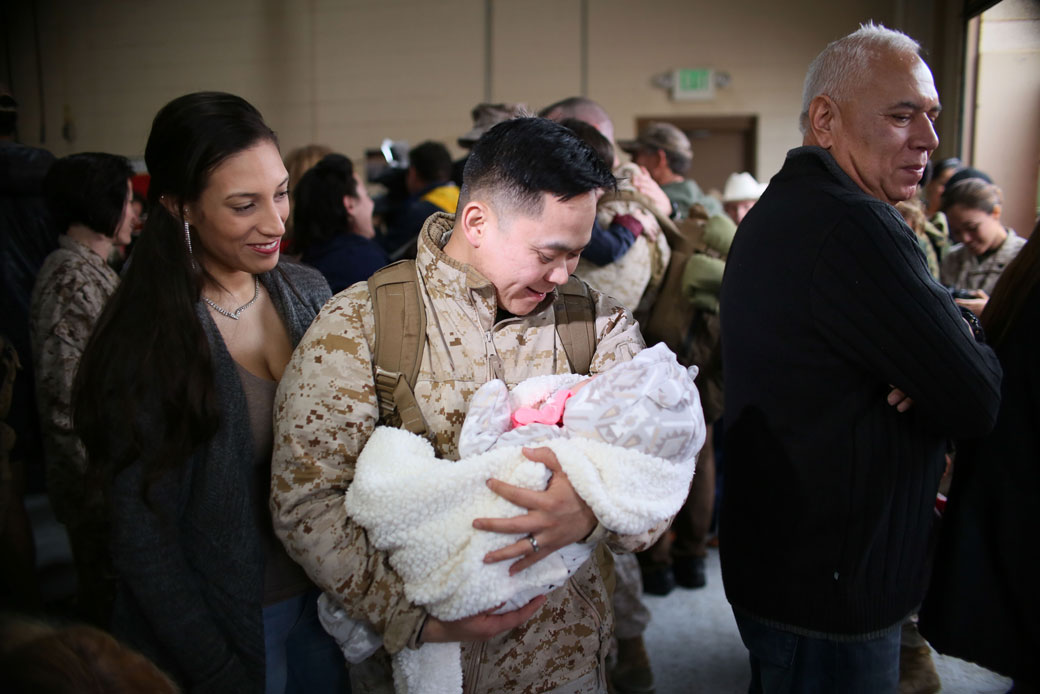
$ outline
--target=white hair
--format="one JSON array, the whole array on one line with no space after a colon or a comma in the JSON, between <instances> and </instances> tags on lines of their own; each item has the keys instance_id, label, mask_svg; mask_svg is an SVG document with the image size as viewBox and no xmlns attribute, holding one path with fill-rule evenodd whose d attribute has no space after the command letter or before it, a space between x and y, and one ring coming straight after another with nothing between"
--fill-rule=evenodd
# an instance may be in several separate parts
<instances>
[{"instance_id":1,"label":"white hair","mask_svg":"<svg viewBox=\"0 0 1040 694\"><path fill-rule=\"evenodd\" d=\"M800 128L803 135L809 131L809 106L814 99L823 93L836 101L847 99L852 88L862 80L863 73L869 68L873 60L885 53L920 56L920 44L905 34L871 22L860 25L858 30L829 44L811 63L804 81L802 111L800 115Z\"/></svg>"}]
</instances>

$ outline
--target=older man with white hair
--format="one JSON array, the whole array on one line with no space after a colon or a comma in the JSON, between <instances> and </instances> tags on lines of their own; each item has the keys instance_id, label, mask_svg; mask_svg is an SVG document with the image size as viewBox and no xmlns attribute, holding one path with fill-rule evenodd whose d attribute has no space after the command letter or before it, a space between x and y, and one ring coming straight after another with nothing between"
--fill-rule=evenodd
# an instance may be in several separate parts
<instances>
[{"instance_id":1,"label":"older man with white hair","mask_svg":"<svg viewBox=\"0 0 1040 694\"><path fill-rule=\"evenodd\" d=\"M922 600L927 580L926 553L947 438L977 436L991 429L999 405L1001 369L992 351L979 342L946 291L932 279L914 237L892 204L913 197L929 156L938 143L933 124L940 108L932 76L912 38L870 23L829 45L811 64L806 78L801 126L804 146L789 152L785 164L741 223L728 257L720 310L725 377L726 467L720 531L723 580L752 663L752 692L896 692L901 624Z\"/></svg>"}]
</instances>

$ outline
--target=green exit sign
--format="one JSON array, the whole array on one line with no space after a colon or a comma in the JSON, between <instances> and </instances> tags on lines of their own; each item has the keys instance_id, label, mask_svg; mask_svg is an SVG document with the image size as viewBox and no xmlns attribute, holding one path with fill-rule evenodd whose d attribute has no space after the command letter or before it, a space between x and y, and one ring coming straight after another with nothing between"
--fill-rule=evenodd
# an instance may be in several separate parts
<instances>
[{"instance_id":1,"label":"green exit sign","mask_svg":"<svg viewBox=\"0 0 1040 694\"><path fill-rule=\"evenodd\" d=\"M706 68L682 69L675 70L673 81L672 94L674 100L702 100L714 98L714 71Z\"/></svg>"}]
</instances>

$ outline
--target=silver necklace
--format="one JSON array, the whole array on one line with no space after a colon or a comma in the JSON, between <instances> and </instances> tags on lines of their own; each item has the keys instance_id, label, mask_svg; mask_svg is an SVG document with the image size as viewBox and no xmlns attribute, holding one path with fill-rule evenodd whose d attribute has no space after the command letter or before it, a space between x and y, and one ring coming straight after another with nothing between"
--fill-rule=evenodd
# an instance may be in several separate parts
<instances>
[{"instance_id":1,"label":"silver necklace","mask_svg":"<svg viewBox=\"0 0 1040 694\"><path fill-rule=\"evenodd\" d=\"M234 320L239 320L240 314L254 303L258 299L259 293L259 281L258 276L254 275L254 295L249 301L232 312L223 308L205 296L201 298L212 308L220 314Z\"/></svg>"}]
</instances>

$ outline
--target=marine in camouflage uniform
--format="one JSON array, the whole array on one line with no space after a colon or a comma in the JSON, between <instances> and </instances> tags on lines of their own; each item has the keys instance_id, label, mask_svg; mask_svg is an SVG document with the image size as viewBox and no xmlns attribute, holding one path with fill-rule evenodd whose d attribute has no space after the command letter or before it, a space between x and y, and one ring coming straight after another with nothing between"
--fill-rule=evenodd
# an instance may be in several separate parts
<instances>
[{"instance_id":1,"label":"marine in camouflage uniform","mask_svg":"<svg viewBox=\"0 0 1040 694\"><path fill-rule=\"evenodd\" d=\"M636 218L642 225L643 231L626 253L615 261L600 267L586 259L580 260L575 273L592 287L616 299L624 306L635 312L640 308L640 302L646 293L655 294L662 280L671 255L670 249L658 222L653 213L641 202L608 192L600 200L597 206L597 221L606 229L617 216L628 215ZM630 178L636 165L625 164L616 171L619 192L638 193Z\"/></svg>"},{"instance_id":2,"label":"marine in camouflage uniform","mask_svg":"<svg viewBox=\"0 0 1040 694\"><path fill-rule=\"evenodd\" d=\"M353 477L356 458L376 426L379 415L373 375L373 311L367 284L356 285L333 298L320 313L286 367L275 402L275 447L273 460L272 505L276 530L292 556L305 567L316 584L339 601L352 618L367 620L383 637L384 648L391 653L416 645L427 612L405 599L402 581L389 566L386 555L371 546L362 527L347 517L342 498ZM426 345L414 391L439 458L458 460L457 441L471 395L485 382L500 377L510 386L536 375L570 373L568 361L555 327L552 293L529 315L499 318L495 286L471 267L452 259L441 250L453 226L453 216L441 213L428 219L420 236L416 270L427 317ZM581 693L605 691L604 658L614 626L610 599L599 564L590 560L527 621L517 628L483 642L462 644L465 692ZM597 347L591 365L592 374L604 371L640 351L644 344L631 314L612 299L593 290ZM668 525L664 524L641 536L619 536L598 525L585 542L601 542L618 551L634 551L649 546Z\"/></svg>"},{"instance_id":3,"label":"marine in camouflage uniform","mask_svg":"<svg viewBox=\"0 0 1040 694\"><path fill-rule=\"evenodd\" d=\"M72 428L72 387L78 365L97 318L119 283L119 277L98 254L66 235L59 236L59 247L46 258L34 285L30 307L31 335L38 409L45 453L47 489L56 517L66 526L78 574L80 606L90 620L103 625L114 594L114 580L107 547L107 527L99 493L89 493L95 486L85 484L87 465L86 451Z\"/></svg>"}]
</instances>

